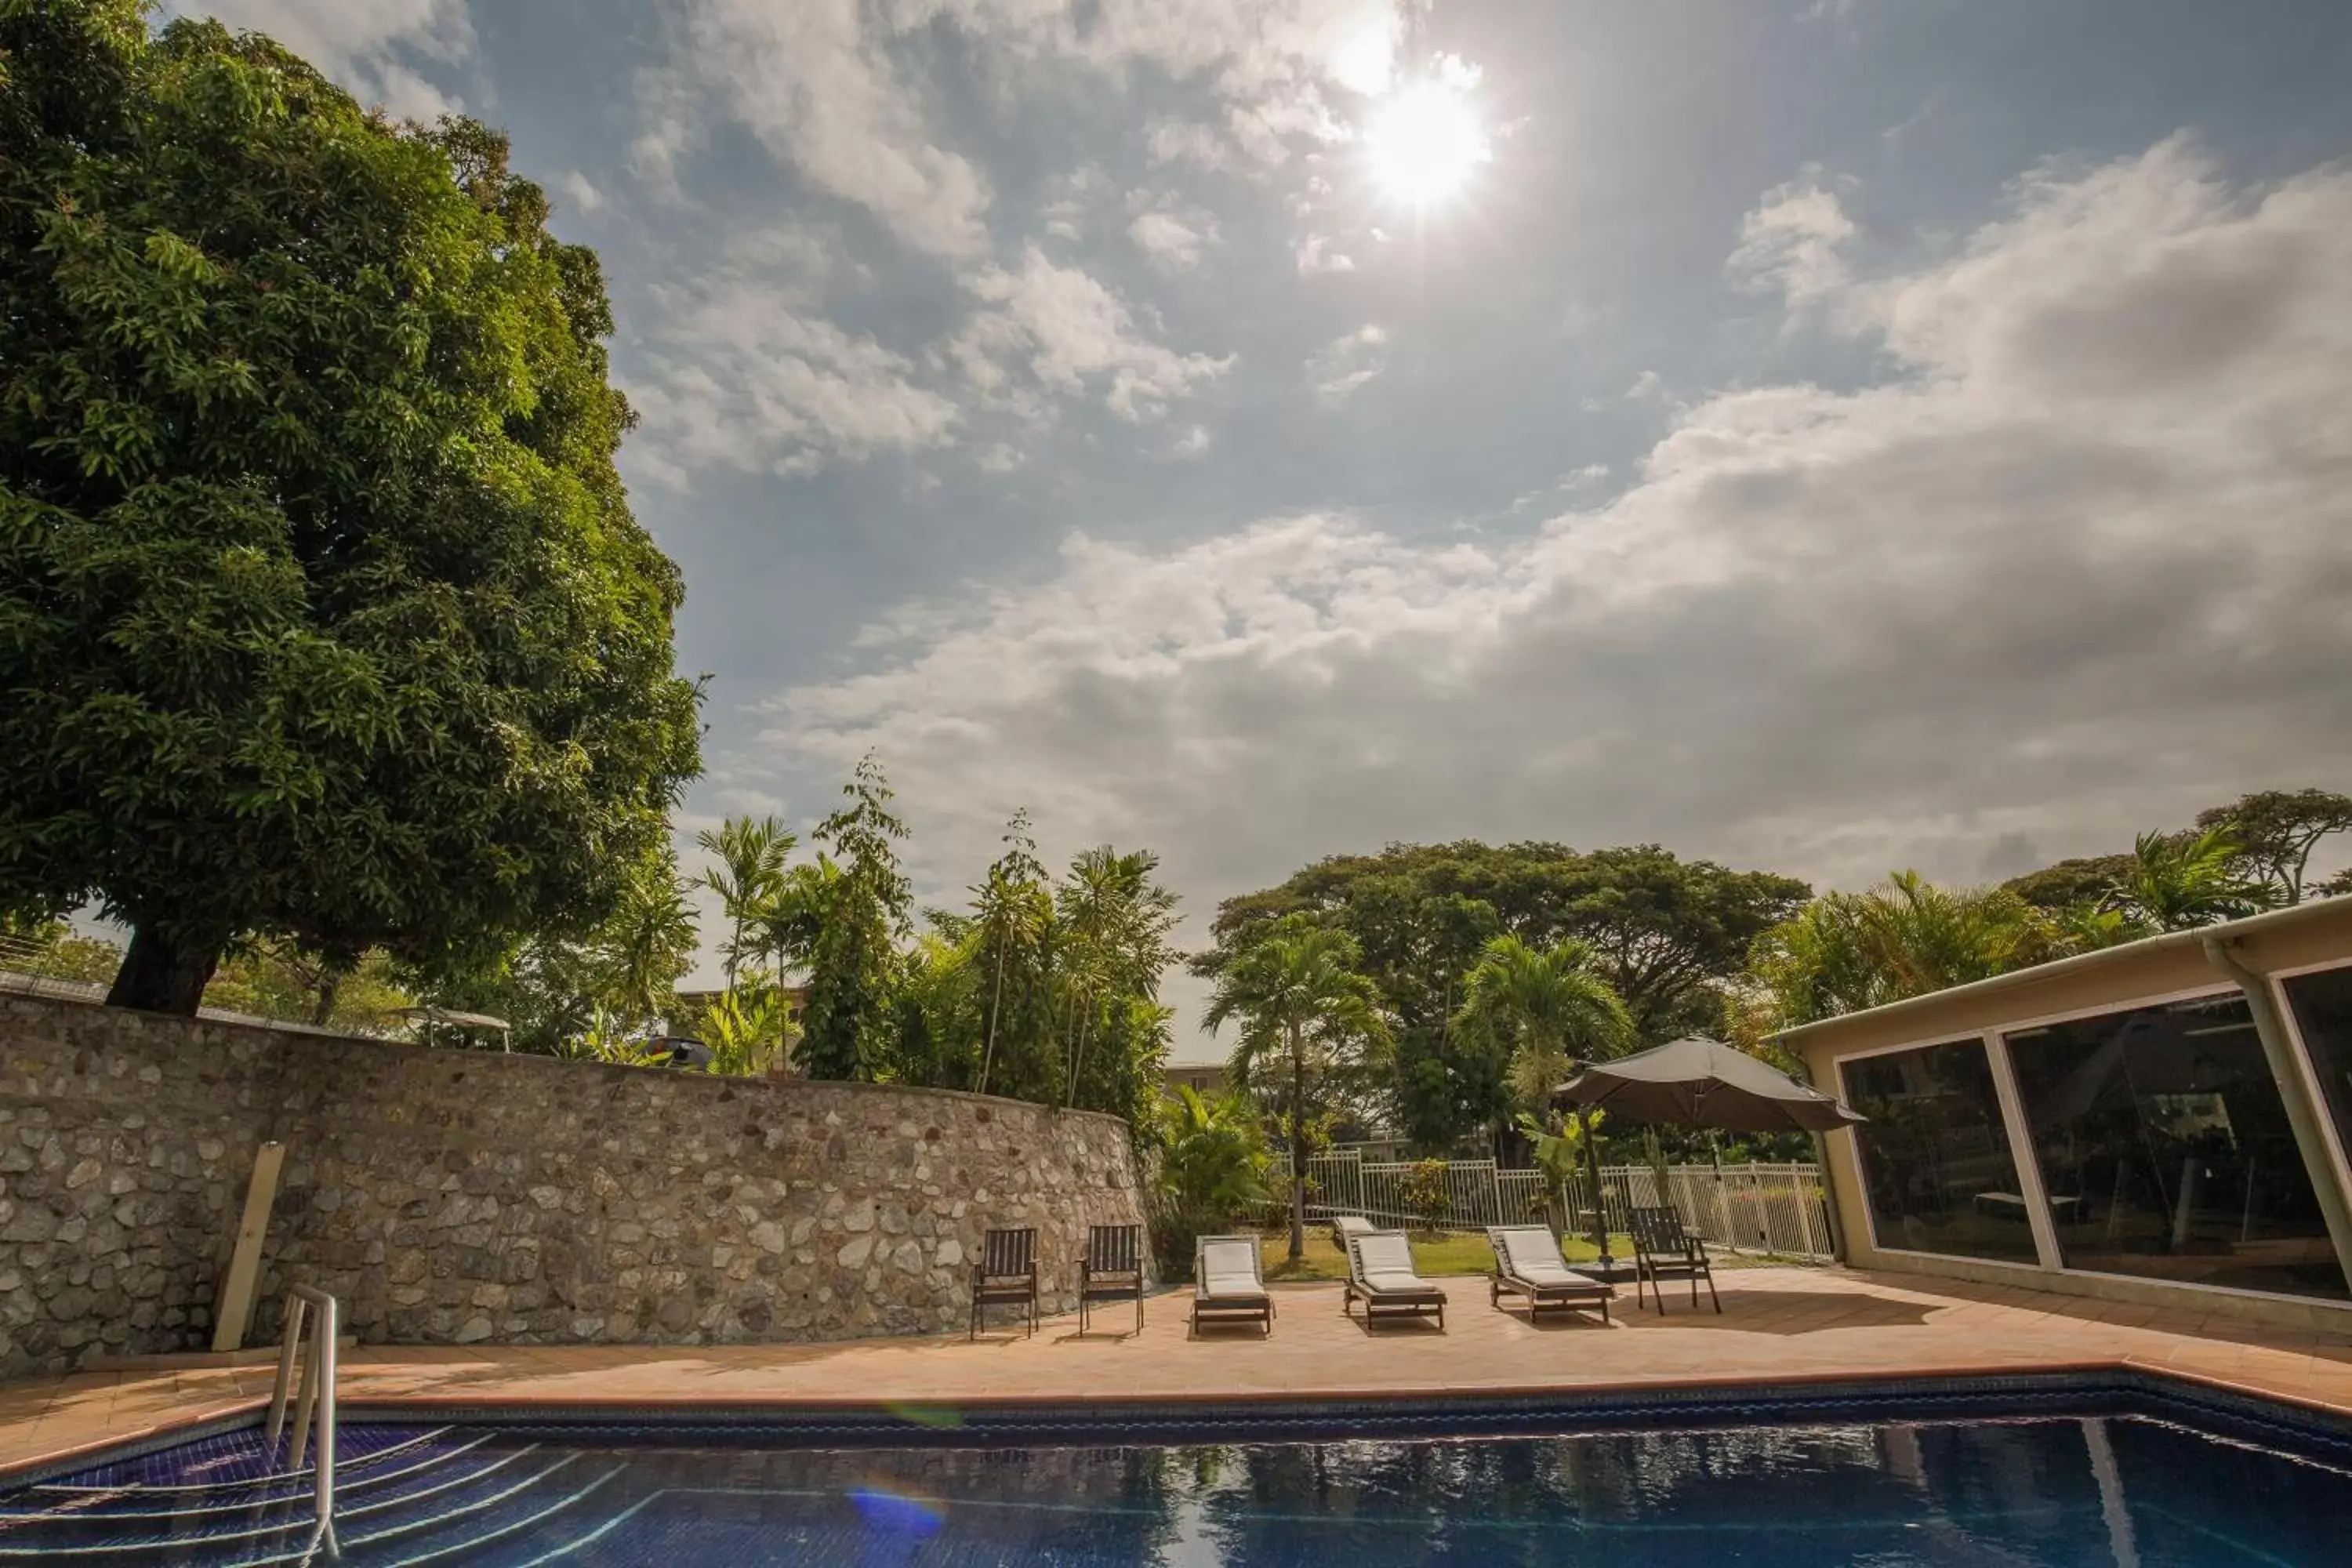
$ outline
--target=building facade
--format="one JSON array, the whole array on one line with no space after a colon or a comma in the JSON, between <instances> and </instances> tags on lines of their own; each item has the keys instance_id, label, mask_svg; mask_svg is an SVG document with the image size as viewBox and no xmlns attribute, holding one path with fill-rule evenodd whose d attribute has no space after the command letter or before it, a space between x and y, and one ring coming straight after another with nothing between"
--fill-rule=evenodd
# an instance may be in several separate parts
<instances>
[{"instance_id":1,"label":"building facade","mask_svg":"<svg viewBox=\"0 0 2352 1568\"><path fill-rule=\"evenodd\" d=\"M1826 1177L1851 1263L2352 1331L2352 899L2335 898L2199 931L2168 934L1790 1030L1780 1037L1804 1058L1814 1081L1869 1120L1826 1139Z\"/></svg>"}]
</instances>

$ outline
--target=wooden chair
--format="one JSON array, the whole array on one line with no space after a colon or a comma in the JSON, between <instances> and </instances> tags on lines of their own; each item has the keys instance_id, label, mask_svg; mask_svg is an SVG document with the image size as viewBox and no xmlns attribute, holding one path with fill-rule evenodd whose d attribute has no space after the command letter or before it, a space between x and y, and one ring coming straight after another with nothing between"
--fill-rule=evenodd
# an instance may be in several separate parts
<instances>
[{"instance_id":1,"label":"wooden chair","mask_svg":"<svg viewBox=\"0 0 2352 1568\"><path fill-rule=\"evenodd\" d=\"M1088 1331L1088 1305L1095 1300L1132 1299L1135 1309L1135 1332L1143 1328L1142 1226L1136 1224L1091 1226L1087 1256L1082 1259L1079 1300L1081 1335Z\"/></svg>"},{"instance_id":2,"label":"wooden chair","mask_svg":"<svg viewBox=\"0 0 2352 1568\"><path fill-rule=\"evenodd\" d=\"M1627 1215L1635 1255L1637 1309L1641 1303L1643 1282L1647 1283L1661 1316L1664 1314L1662 1281L1670 1279L1688 1279L1693 1308L1698 1304L1697 1285L1703 1279L1717 1313L1723 1310L1712 1279L1711 1266L1703 1239L1685 1231L1675 1210L1669 1208L1633 1208Z\"/></svg>"},{"instance_id":3,"label":"wooden chair","mask_svg":"<svg viewBox=\"0 0 2352 1568\"><path fill-rule=\"evenodd\" d=\"M990 1305L1024 1305L1027 1310L1027 1333L1034 1336L1038 1314L1038 1273L1035 1258L1035 1231L1032 1226L1008 1229L989 1229L984 1234L982 1258L974 1267L971 1294L971 1319L969 1338L975 1340L984 1322L984 1309Z\"/></svg>"}]
</instances>

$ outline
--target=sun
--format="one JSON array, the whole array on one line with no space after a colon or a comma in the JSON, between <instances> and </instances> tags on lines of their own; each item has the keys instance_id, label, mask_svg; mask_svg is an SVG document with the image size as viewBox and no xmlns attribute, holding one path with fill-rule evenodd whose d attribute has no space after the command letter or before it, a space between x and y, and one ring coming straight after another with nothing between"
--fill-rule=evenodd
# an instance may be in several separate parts
<instances>
[{"instance_id":1,"label":"sun","mask_svg":"<svg viewBox=\"0 0 2352 1568\"><path fill-rule=\"evenodd\" d=\"M1441 202L1461 191L1491 155L1486 131L1463 87L1441 75L1408 80L1376 106L1363 126L1363 147L1374 179L1391 197L1418 207Z\"/></svg>"}]
</instances>

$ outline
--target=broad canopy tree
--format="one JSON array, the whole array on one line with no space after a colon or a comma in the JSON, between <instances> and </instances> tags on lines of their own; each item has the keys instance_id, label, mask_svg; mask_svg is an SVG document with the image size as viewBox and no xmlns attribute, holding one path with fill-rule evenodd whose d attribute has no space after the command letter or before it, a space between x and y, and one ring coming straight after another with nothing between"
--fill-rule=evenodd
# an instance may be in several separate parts
<instances>
[{"instance_id":1,"label":"broad canopy tree","mask_svg":"<svg viewBox=\"0 0 2352 1568\"><path fill-rule=\"evenodd\" d=\"M349 963L373 946L427 972L478 963L530 931L587 931L666 839L666 813L698 764L695 688L674 674L671 628L682 582L630 514L613 458L633 415L605 375L610 314L595 255L551 237L541 191L509 170L504 138L467 121L393 127L268 39L184 19L152 36L138 0L8 0L0 14L0 909L38 917L91 900L134 933L110 1001L189 1014L230 940L252 932Z\"/></svg>"},{"instance_id":2,"label":"broad canopy tree","mask_svg":"<svg viewBox=\"0 0 2352 1568\"><path fill-rule=\"evenodd\" d=\"M1496 846L1463 841L1440 845L1395 845L1376 855L1333 857L1301 869L1277 887L1225 900L1218 909L1213 948L1193 957L1194 972L1215 980L1285 917L1303 915L1349 932L1360 945L1362 973L1373 982L1395 1020L1393 1098L1400 1126L1418 1146L1441 1150L1475 1136L1494 1137L1511 1124L1510 1055L1492 1036L1455 1026L1466 980L1489 939L1507 934L1543 950L1570 938L1586 944L1592 972L1622 998L1640 1044L1717 1026L1723 984L1740 973L1754 939L1800 910L1811 889L1795 879L1678 858L1655 845L1583 852L1549 842Z\"/></svg>"}]
</instances>

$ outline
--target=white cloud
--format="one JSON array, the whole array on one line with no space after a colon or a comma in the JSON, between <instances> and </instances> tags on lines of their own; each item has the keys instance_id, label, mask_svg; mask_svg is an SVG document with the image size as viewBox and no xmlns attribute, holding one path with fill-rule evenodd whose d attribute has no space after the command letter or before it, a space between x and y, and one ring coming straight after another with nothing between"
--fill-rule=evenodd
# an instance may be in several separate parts
<instances>
[{"instance_id":1,"label":"white cloud","mask_svg":"<svg viewBox=\"0 0 2352 1568\"><path fill-rule=\"evenodd\" d=\"M233 28L264 32L318 68L368 104L380 104L394 115L427 121L463 109L462 101L426 80L414 67L422 61L454 66L470 51L476 39L466 0L192 0L171 7L192 16L212 15Z\"/></svg>"},{"instance_id":2,"label":"white cloud","mask_svg":"<svg viewBox=\"0 0 2352 1568\"><path fill-rule=\"evenodd\" d=\"M686 79L657 74L653 131L639 147L642 161L657 163L675 157L683 134L677 121L717 106L744 125L780 160L794 165L816 188L870 210L907 244L947 256L974 256L984 247L991 193L983 175L967 158L945 146L930 124L918 84L902 75L887 52L888 33L853 0L695 0L683 16L677 69Z\"/></svg>"},{"instance_id":3,"label":"white cloud","mask_svg":"<svg viewBox=\"0 0 2352 1568\"><path fill-rule=\"evenodd\" d=\"M1220 241L1219 225L1213 216L1198 207L1136 193L1134 199L1146 203L1131 220L1128 232L1132 242L1157 264L1177 270L1197 267L1206 247Z\"/></svg>"},{"instance_id":4,"label":"white cloud","mask_svg":"<svg viewBox=\"0 0 2352 1568\"><path fill-rule=\"evenodd\" d=\"M1354 331L1339 336L1312 356L1306 366L1320 397L1329 405L1342 402L1384 369L1383 353L1389 336L1378 324L1368 324Z\"/></svg>"},{"instance_id":5,"label":"white cloud","mask_svg":"<svg viewBox=\"0 0 2352 1568\"><path fill-rule=\"evenodd\" d=\"M1726 269L1740 286L1758 292L1780 292L1792 308L1818 301L1845 287L1849 274L1840 248L1858 232L1820 169L1809 167L1799 180L1773 188L1743 220L1739 243Z\"/></svg>"},{"instance_id":6,"label":"white cloud","mask_svg":"<svg viewBox=\"0 0 2352 1568\"><path fill-rule=\"evenodd\" d=\"M1117 187L1099 165L1088 163L1057 182L1041 212L1046 235L1074 242L1085 237L1093 213L1115 195Z\"/></svg>"},{"instance_id":7,"label":"white cloud","mask_svg":"<svg viewBox=\"0 0 2352 1568\"><path fill-rule=\"evenodd\" d=\"M604 206L605 199L600 189L577 169L568 171L555 181L556 190L569 200L583 214L593 214Z\"/></svg>"},{"instance_id":8,"label":"white cloud","mask_svg":"<svg viewBox=\"0 0 2352 1568\"><path fill-rule=\"evenodd\" d=\"M1644 369L1639 373L1623 395L1628 401L1653 401L1664 396L1664 382L1659 373L1651 369Z\"/></svg>"},{"instance_id":9,"label":"white cloud","mask_svg":"<svg viewBox=\"0 0 2352 1568\"><path fill-rule=\"evenodd\" d=\"M1322 234L1308 234L1297 243L1293 250L1300 275L1355 271L1356 264L1351 257L1336 249L1332 237Z\"/></svg>"},{"instance_id":10,"label":"white cloud","mask_svg":"<svg viewBox=\"0 0 2352 1568\"><path fill-rule=\"evenodd\" d=\"M973 276L966 285L982 307L948 346L945 353L982 397L1036 423L1051 419L1054 402L1099 389L1106 406L1123 419L1139 422L1159 418L1171 402L1189 396L1229 370L1234 358L1177 353L1151 336L1158 321L1147 310L1139 312L1085 270L1057 266L1033 246L1017 271L990 266Z\"/></svg>"},{"instance_id":11,"label":"white cloud","mask_svg":"<svg viewBox=\"0 0 2352 1568\"><path fill-rule=\"evenodd\" d=\"M835 461L861 459L883 451L919 449L948 443L961 416L955 404L922 384L918 364L869 336L847 331L823 315L821 298L833 248L827 236L786 225L740 237L728 247L724 261L706 277L656 291L665 313L655 330L647 375L631 380L629 395L645 417L645 437L630 450L659 478L683 484L701 463L797 475Z\"/></svg>"},{"instance_id":12,"label":"white cloud","mask_svg":"<svg viewBox=\"0 0 2352 1568\"><path fill-rule=\"evenodd\" d=\"M1121 76L1141 62L1210 89L1224 125L1162 120L1147 132L1152 158L1218 167L1283 163L1295 147L1331 142L1346 133L1323 95L1338 72L1361 70L1368 30L1393 26L1389 0L685 0L671 65L646 77L646 123L636 161L650 172L667 168L693 136L696 121L718 112L742 124L822 190L870 209L908 244L939 255L972 258L985 250L992 191L978 167L947 144L936 124L924 71L902 59L931 29L952 26L992 69L1016 71L1040 59L1073 60Z\"/></svg>"},{"instance_id":13,"label":"white cloud","mask_svg":"<svg viewBox=\"0 0 2352 1568\"><path fill-rule=\"evenodd\" d=\"M1622 493L1512 542L1438 543L1386 533L1344 515L1290 516L1170 551L1072 535L1050 580L924 607L865 673L778 696L759 753L772 765L835 773L876 747L909 805L926 863L961 870L984 860L1002 816L1024 801L1070 845L1108 838L1158 847L1194 913L1322 854L1405 838L1538 836L1586 844L1644 840L1856 886L1904 864L1943 877L1983 875L1989 842L2030 858L2106 849L2247 786L2341 779L2352 722L2352 553L2344 474L2352 470L2352 173L2322 169L2263 191L2233 191L2180 142L2072 180L2039 175L1948 261L1844 293L1882 329L1896 378L1851 394L1789 384L1722 394L1686 408Z\"/></svg>"},{"instance_id":14,"label":"white cloud","mask_svg":"<svg viewBox=\"0 0 2352 1568\"><path fill-rule=\"evenodd\" d=\"M1146 145L1150 161L1155 164L1189 163L1207 170L1223 170L1234 167L1238 153L1216 128L1193 121L1163 120L1153 122L1146 132Z\"/></svg>"}]
</instances>

